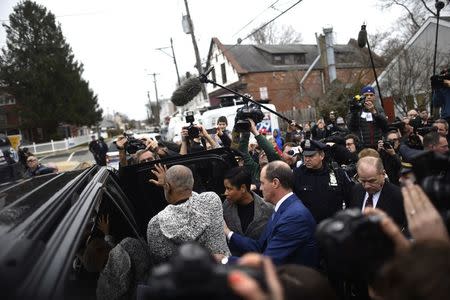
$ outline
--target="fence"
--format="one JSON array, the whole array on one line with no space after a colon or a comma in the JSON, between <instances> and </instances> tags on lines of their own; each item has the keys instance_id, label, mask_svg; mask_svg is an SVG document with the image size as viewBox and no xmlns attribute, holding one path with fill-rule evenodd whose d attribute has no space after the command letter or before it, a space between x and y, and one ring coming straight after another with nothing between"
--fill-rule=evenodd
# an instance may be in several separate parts
<instances>
[{"instance_id":1,"label":"fence","mask_svg":"<svg viewBox=\"0 0 450 300\"><path fill-rule=\"evenodd\" d=\"M37 144L35 143L28 145L22 145L21 148L27 147L32 153L37 154L41 154L54 152L66 150L91 141L91 136L93 135L97 136L97 134L90 134L92 135L87 135L75 137L66 138L60 141L55 141L51 140L50 142Z\"/></svg>"}]
</instances>

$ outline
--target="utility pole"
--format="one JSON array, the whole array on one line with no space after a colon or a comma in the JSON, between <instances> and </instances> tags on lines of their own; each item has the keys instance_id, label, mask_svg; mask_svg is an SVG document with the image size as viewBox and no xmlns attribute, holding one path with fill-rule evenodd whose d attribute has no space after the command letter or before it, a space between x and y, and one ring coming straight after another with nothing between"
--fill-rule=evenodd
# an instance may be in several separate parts
<instances>
[{"instance_id":1,"label":"utility pole","mask_svg":"<svg viewBox=\"0 0 450 300\"><path fill-rule=\"evenodd\" d=\"M171 47L172 53L172 55L171 55L163 50L169 48L169 47L164 47L156 48L156 50L159 50L167 55L173 59L176 71L178 83L178 86L182 85L181 84L178 68L176 59L174 51L173 43L173 39L171 38L170 37L170 42L171 44L170 49Z\"/></svg>"},{"instance_id":2,"label":"utility pole","mask_svg":"<svg viewBox=\"0 0 450 300\"><path fill-rule=\"evenodd\" d=\"M185 5L186 9L188 23L189 25L189 29L191 36L194 48L196 59L196 67L198 71L199 75L203 73L199 52L197 45L195 36L194 31L192 19L191 19L187 0L184 0ZM207 99L208 97L206 90L205 84L202 83L202 94L204 99Z\"/></svg>"},{"instance_id":3,"label":"utility pole","mask_svg":"<svg viewBox=\"0 0 450 300\"><path fill-rule=\"evenodd\" d=\"M156 76L160 74L157 73L152 73L148 75L152 75L154 79L155 96L156 98L156 110L155 115L156 113L155 119L158 126L160 125L159 107L159 100L158 96L157 83Z\"/></svg>"}]
</instances>

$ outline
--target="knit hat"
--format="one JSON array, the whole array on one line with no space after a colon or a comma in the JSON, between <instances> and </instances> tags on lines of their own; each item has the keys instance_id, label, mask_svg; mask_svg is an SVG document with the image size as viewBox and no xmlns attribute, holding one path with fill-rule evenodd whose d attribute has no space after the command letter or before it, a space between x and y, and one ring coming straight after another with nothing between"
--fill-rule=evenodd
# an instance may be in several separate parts
<instances>
[{"instance_id":1,"label":"knit hat","mask_svg":"<svg viewBox=\"0 0 450 300\"><path fill-rule=\"evenodd\" d=\"M371 86L366 86L361 89L361 93L359 94L364 95L366 93L371 93L375 94L375 91L373 87Z\"/></svg>"}]
</instances>

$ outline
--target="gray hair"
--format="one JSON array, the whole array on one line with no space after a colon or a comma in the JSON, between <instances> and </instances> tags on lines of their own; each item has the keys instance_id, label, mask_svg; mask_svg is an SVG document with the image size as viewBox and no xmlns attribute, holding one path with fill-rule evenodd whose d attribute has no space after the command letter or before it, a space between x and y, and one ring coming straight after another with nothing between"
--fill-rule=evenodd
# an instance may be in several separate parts
<instances>
[{"instance_id":1,"label":"gray hair","mask_svg":"<svg viewBox=\"0 0 450 300\"><path fill-rule=\"evenodd\" d=\"M183 191L188 190L193 191L194 179L192 171L188 167L181 165L174 165L167 170L166 175L166 180L171 186L174 190L178 190Z\"/></svg>"}]
</instances>

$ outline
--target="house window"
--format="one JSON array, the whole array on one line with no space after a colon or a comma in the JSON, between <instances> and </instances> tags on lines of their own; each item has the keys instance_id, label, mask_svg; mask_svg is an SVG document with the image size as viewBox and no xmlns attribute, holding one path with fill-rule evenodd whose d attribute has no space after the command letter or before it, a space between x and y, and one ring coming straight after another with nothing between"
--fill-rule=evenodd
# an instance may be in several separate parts
<instances>
[{"instance_id":1,"label":"house window","mask_svg":"<svg viewBox=\"0 0 450 300\"><path fill-rule=\"evenodd\" d=\"M216 82L216 73L214 68L211 73L211 75L212 81ZM213 83L213 87L216 87L215 83L214 85Z\"/></svg>"},{"instance_id":2,"label":"house window","mask_svg":"<svg viewBox=\"0 0 450 300\"><path fill-rule=\"evenodd\" d=\"M267 87L261 87L259 88L260 94L260 98L261 100L265 100L268 99L268 91Z\"/></svg>"},{"instance_id":3,"label":"house window","mask_svg":"<svg viewBox=\"0 0 450 300\"><path fill-rule=\"evenodd\" d=\"M216 53L215 58L216 62L218 62L218 55Z\"/></svg>"},{"instance_id":4,"label":"house window","mask_svg":"<svg viewBox=\"0 0 450 300\"><path fill-rule=\"evenodd\" d=\"M0 95L0 106L6 105L10 105L15 104L15 99L11 96L6 95L2 95L1 97Z\"/></svg>"},{"instance_id":5,"label":"house window","mask_svg":"<svg viewBox=\"0 0 450 300\"><path fill-rule=\"evenodd\" d=\"M284 64L284 56L280 55L274 55L273 58L273 64L277 65L281 65Z\"/></svg>"},{"instance_id":6,"label":"house window","mask_svg":"<svg viewBox=\"0 0 450 300\"><path fill-rule=\"evenodd\" d=\"M226 73L225 63L223 63L222 62L221 67L222 83L226 83L227 82L227 78Z\"/></svg>"},{"instance_id":7,"label":"house window","mask_svg":"<svg viewBox=\"0 0 450 300\"><path fill-rule=\"evenodd\" d=\"M7 118L6 114L0 114L0 126L5 127L6 127L7 123Z\"/></svg>"},{"instance_id":8,"label":"house window","mask_svg":"<svg viewBox=\"0 0 450 300\"><path fill-rule=\"evenodd\" d=\"M296 54L298 55L294 55L294 64L306 64L305 54Z\"/></svg>"}]
</instances>

